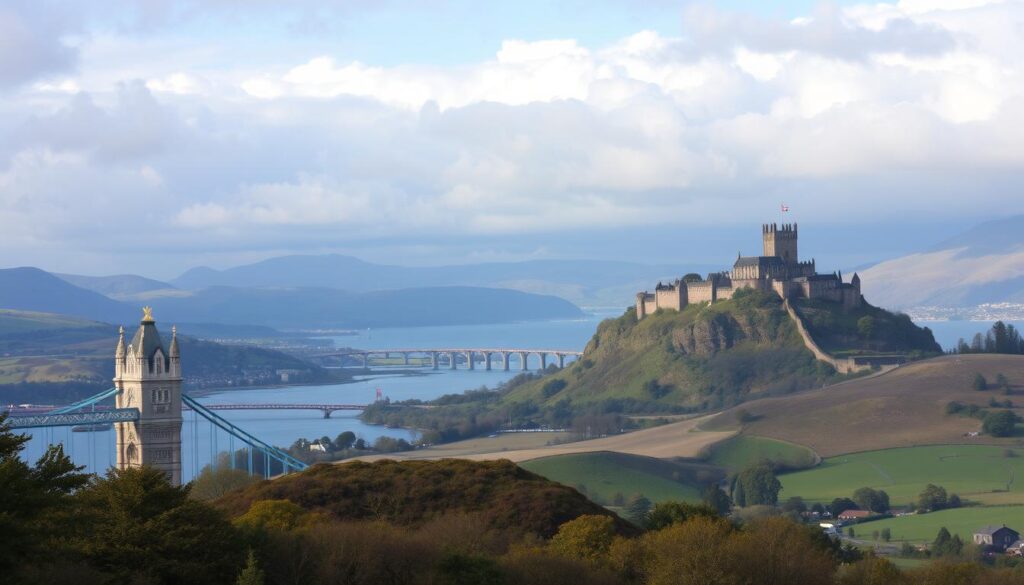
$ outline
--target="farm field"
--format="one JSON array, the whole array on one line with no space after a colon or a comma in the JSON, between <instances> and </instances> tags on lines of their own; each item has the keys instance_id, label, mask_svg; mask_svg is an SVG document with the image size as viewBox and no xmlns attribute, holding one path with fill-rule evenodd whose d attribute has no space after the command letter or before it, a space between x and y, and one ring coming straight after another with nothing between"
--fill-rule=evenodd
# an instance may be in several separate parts
<instances>
[{"instance_id":1,"label":"farm field","mask_svg":"<svg viewBox=\"0 0 1024 585\"><path fill-rule=\"evenodd\" d=\"M697 475L703 473L701 469L657 459L611 452L598 452L548 457L520 463L521 467L552 480L577 489L599 504L611 505L616 493L622 494L627 501L634 494L642 494L652 501L681 500L695 503L702 499Z\"/></svg>"},{"instance_id":2,"label":"farm field","mask_svg":"<svg viewBox=\"0 0 1024 585\"><path fill-rule=\"evenodd\" d=\"M921 514L910 515L863 523L854 525L856 533L861 537L874 531L889 528L894 542L907 541L917 544L933 542L940 528L946 527L951 534L958 534L966 543L972 540L974 531L986 525L1006 525L1018 531L1024 529L1024 506L986 506L953 509Z\"/></svg>"},{"instance_id":3,"label":"farm field","mask_svg":"<svg viewBox=\"0 0 1024 585\"><path fill-rule=\"evenodd\" d=\"M817 467L780 476L783 487L780 499L798 495L809 501L826 503L838 497L849 497L859 486L886 490L893 506L911 503L928 483L943 486L949 494L958 493L963 499L989 504L1024 503L1024 450L984 445L947 445L891 449L836 456L826 459Z\"/></svg>"},{"instance_id":4,"label":"farm field","mask_svg":"<svg viewBox=\"0 0 1024 585\"><path fill-rule=\"evenodd\" d=\"M981 430L981 421L975 418L946 414L946 405L953 400L988 410L990 399L1013 401L1018 412L1024 403L1024 356L1012 355L974 354L947 356L910 363L880 375L847 381L826 388L791 395L750 401L710 419L701 428L705 430L741 430L746 434L776 439L807 446L824 457L896 447L961 443L967 433ZM1011 393L1008 397L1001 389L973 390L972 381L978 372L991 381L1001 373L1009 379ZM997 438L983 435L970 440L981 444L1016 445L1020 438ZM742 425L736 421L739 408L756 418Z\"/></svg>"},{"instance_id":5,"label":"farm field","mask_svg":"<svg viewBox=\"0 0 1024 585\"><path fill-rule=\"evenodd\" d=\"M381 459L436 459L454 457L478 460L506 459L517 462L558 455L610 451L666 459L677 457L696 457L705 447L735 435L733 431L713 432L703 432L696 429L709 417L705 416L607 437L554 445L545 445L551 438L550 433L522 433L524 442L535 441L536 444L516 448L498 438L475 439L406 452L362 457L356 459L370 461ZM536 435L549 435L545 439Z\"/></svg>"},{"instance_id":6,"label":"farm field","mask_svg":"<svg viewBox=\"0 0 1024 585\"><path fill-rule=\"evenodd\" d=\"M740 470L756 460L767 459L782 463L794 468L811 467L816 461L816 455L808 448L790 443L767 438L747 435L741 435L726 440L711 446L709 455L705 462L734 470Z\"/></svg>"}]
</instances>

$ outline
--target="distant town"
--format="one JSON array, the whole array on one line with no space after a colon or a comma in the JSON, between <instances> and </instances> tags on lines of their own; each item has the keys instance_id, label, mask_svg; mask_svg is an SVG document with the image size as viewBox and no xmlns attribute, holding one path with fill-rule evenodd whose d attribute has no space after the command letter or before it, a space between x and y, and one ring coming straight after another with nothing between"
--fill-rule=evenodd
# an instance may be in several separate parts
<instances>
[{"instance_id":1,"label":"distant town","mask_svg":"<svg viewBox=\"0 0 1024 585\"><path fill-rule=\"evenodd\" d=\"M1009 321L1024 320L1024 304L1018 303L1003 302L1001 303L986 303L974 306L964 307L954 307L922 306L909 308L903 311L915 321L994 321L1000 320Z\"/></svg>"}]
</instances>

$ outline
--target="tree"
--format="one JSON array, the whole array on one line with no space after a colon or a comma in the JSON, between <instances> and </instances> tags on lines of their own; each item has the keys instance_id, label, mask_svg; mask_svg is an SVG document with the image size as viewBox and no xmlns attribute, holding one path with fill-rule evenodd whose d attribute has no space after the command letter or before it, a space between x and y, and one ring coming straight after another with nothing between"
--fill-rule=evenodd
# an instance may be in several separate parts
<instances>
[{"instance_id":1,"label":"tree","mask_svg":"<svg viewBox=\"0 0 1024 585\"><path fill-rule=\"evenodd\" d=\"M743 485L736 476L732 484L731 498L735 505L742 507L746 507L747 503Z\"/></svg>"},{"instance_id":2,"label":"tree","mask_svg":"<svg viewBox=\"0 0 1024 585\"><path fill-rule=\"evenodd\" d=\"M689 273L682 277L683 282L688 283L700 282L704 280L699 274L695 273Z\"/></svg>"},{"instance_id":3,"label":"tree","mask_svg":"<svg viewBox=\"0 0 1024 585\"><path fill-rule=\"evenodd\" d=\"M988 384L986 379L982 373L976 373L973 379L972 388L976 391L984 391L988 389Z\"/></svg>"},{"instance_id":4,"label":"tree","mask_svg":"<svg viewBox=\"0 0 1024 585\"><path fill-rule=\"evenodd\" d=\"M259 568L255 554L251 548L248 553L246 564L236 581L236 585L264 585L265 581L265 576L263 571Z\"/></svg>"},{"instance_id":5,"label":"tree","mask_svg":"<svg viewBox=\"0 0 1024 585\"><path fill-rule=\"evenodd\" d=\"M890 542L891 538L891 528L883 528L880 532L881 539L885 542Z\"/></svg>"},{"instance_id":6,"label":"tree","mask_svg":"<svg viewBox=\"0 0 1024 585\"><path fill-rule=\"evenodd\" d=\"M799 515L807 511L807 505L801 496L793 496L783 503L782 508L784 511L794 513Z\"/></svg>"},{"instance_id":7,"label":"tree","mask_svg":"<svg viewBox=\"0 0 1024 585\"><path fill-rule=\"evenodd\" d=\"M740 472L737 478L737 484L742 486L742 491L746 505L767 505L774 506L778 500L778 494L781 490L781 483L776 477L770 465L766 462L760 462L752 465Z\"/></svg>"},{"instance_id":8,"label":"tree","mask_svg":"<svg viewBox=\"0 0 1024 585\"><path fill-rule=\"evenodd\" d=\"M582 515L561 525L549 543L550 549L560 555L590 561L598 561L605 558L615 536L615 528L613 519L609 516L599 515Z\"/></svg>"},{"instance_id":9,"label":"tree","mask_svg":"<svg viewBox=\"0 0 1024 585\"><path fill-rule=\"evenodd\" d=\"M1007 377L1002 373L998 373L995 380L996 387L1000 388L1007 392L1009 391L1009 381Z\"/></svg>"},{"instance_id":10,"label":"tree","mask_svg":"<svg viewBox=\"0 0 1024 585\"><path fill-rule=\"evenodd\" d=\"M76 493L74 497L78 512L74 530L69 530L69 546L91 565L108 574L113 582L194 583L220 584L235 580L243 555L239 534L221 512L202 502L188 498L189 487L173 487L162 471L146 466L112 471L90 488Z\"/></svg>"},{"instance_id":11,"label":"tree","mask_svg":"<svg viewBox=\"0 0 1024 585\"><path fill-rule=\"evenodd\" d=\"M865 316L858 319L857 324L858 333L863 339L868 340L872 339L877 329L877 323L873 316Z\"/></svg>"},{"instance_id":12,"label":"tree","mask_svg":"<svg viewBox=\"0 0 1024 585\"><path fill-rule=\"evenodd\" d=\"M941 555L940 551L947 547L951 539L951 535L946 527L941 527L935 539L932 544L932 549Z\"/></svg>"},{"instance_id":13,"label":"tree","mask_svg":"<svg viewBox=\"0 0 1024 585\"><path fill-rule=\"evenodd\" d=\"M833 517L838 517L843 512L847 510L857 509L857 504L852 500L848 498L835 498L829 506L829 511Z\"/></svg>"},{"instance_id":14,"label":"tree","mask_svg":"<svg viewBox=\"0 0 1024 585\"><path fill-rule=\"evenodd\" d=\"M860 509L867 510L878 513L883 513L888 511L890 506L889 498L886 492L882 490L878 490L868 487L863 487L856 490L853 494L852 499Z\"/></svg>"},{"instance_id":15,"label":"tree","mask_svg":"<svg viewBox=\"0 0 1024 585\"><path fill-rule=\"evenodd\" d=\"M541 390L544 398L550 398L565 388L568 384L566 380L558 378L559 379L551 379L544 383Z\"/></svg>"},{"instance_id":16,"label":"tree","mask_svg":"<svg viewBox=\"0 0 1024 585\"><path fill-rule=\"evenodd\" d=\"M958 508L962 506L961 498L956 494L951 494L948 499L947 506L949 508Z\"/></svg>"},{"instance_id":17,"label":"tree","mask_svg":"<svg viewBox=\"0 0 1024 585\"><path fill-rule=\"evenodd\" d=\"M351 448L356 439L355 433L351 431L344 431L338 434L333 443L335 450L342 451Z\"/></svg>"},{"instance_id":18,"label":"tree","mask_svg":"<svg viewBox=\"0 0 1024 585\"><path fill-rule=\"evenodd\" d=\"M201 470L199 475L191 482L190 496L199 500L210 501L221 497L231 491L256 483L259 479L242 469L233 469L223 466L215 467L208 465Z\"/></svg>"},{"instance_id":19,"label":"tree","mask_svg":"<svg viewBox=\"0 0 1024 585\"><path fill-rule=\"evenodd\" d=\"M670 393L672 389L670 386L661 385L657 379L649 379L643 384L644 391L654 399L658 399L663 397Z\"/></svg>"},{"instance_id":20,"label":"tree","mask_svg":"<svg viewBox=\"0 0 1024 585\"><path fill-rule=\"evenodd\" d=\"M64 453L60 445L52 446L31 466L18 457L29 439L28 435L11 433L6 414L0 412L0 507L0 573L9 576L17 569L38 558L44 558L52 554L46 543L64 530L55 517L66 513L71 504L70 495L88 484L89 475L81 473L82 467L76 467Z\"/></svg>"},{"instance_id":21,"label":"tree","mask_svg":"<svg viewBox=\"0 0 1024 585\"><path fill-rule=\"evenodd\" d=\"M641 526L645 524L648 514L651 510L652 504L650 500L641 494L637 494L632 497L627 505L625 510L627 519L637 525Z\"/></svg>"},{"instance_id":22,"label":"tree","mask_svg":"<svg viewBox=\"0 0 1024 585\"><path fill-rule=\"evenodd\" d=\"M1014 434L1017 417L1012 411L1006 410L1000 410L987 413L983 420L982 431L995 437L1006 437Z\"/></svg>"},{"instance_id":23,"label":"tree","mask_svg":"<svg viewBox=\"0 0 1024 585\"><path fill-rule=\"evenodd\" d=\"M824 514L826 510L824 506L820 503L815 503L811 508L811 512L819 515L819 516Z\"/></svg>"},{"instance_id":24,"label":"tree","mask_svg":"<svg viewBox=\"0 0 1024 585\"><path fill-rule=\"evenodd\" d=\"M684 522L697 517L718 517L719 513L717 509L708 505L695 505L684 502L666 501L654 505L647 515L645 526L648 530L660 530L674 524Z\"/></svg>"},{"instance_id":25,"label":"tree","mask_svg":"<svg viewBox=\"0 0 1024 585\"><path fill-rule=\"evenodd\" d=\"M297 504L285 499L277 499L273 500L260 500L252 503L248 511L234 520L235 524L239 526L268 531L287 531L303 525L307 519L308 512Z\"/></svg>"},{"instance_id":26,"label":"tree","mask_svg":"<svg viewBox=\"0 0 1024 585\"><path fill-rule=\"evenodd\" d=\"M928 484L923 491L919 494L918 503L919 510L924 511L940 510L947 506L947 492L943 487L932 484Z\"/></svg>"},{"instance_id":27,"label":"tree","mask_svg":"<svg viewBox=\"0 0 1024 585\"><path fill-rule=\"evenodd\" d=\"M711 484L705 490L703 496L703 504L707 507L715 510L718 514L723 515L728 514L732 507L732 501L728 494L716 484Z\"/></svg>"},{"instance_id":28,"label":"tree","mask_svg":"<svg viewBox=\"0 0 1024 585\"><path fill-rule=\"evenodd\" d=\"M847 528L847 536L851 538L854 538L856 534L855 535L855 530L853 526L851 526Z\"/></svg>"}]
</instances>

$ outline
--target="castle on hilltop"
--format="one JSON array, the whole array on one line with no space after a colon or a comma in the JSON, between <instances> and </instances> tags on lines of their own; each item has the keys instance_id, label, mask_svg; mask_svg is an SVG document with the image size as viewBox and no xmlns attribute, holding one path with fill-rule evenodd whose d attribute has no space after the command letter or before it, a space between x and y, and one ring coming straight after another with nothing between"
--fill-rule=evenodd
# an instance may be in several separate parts
<instances>
[{"instance_id":1,"label":"castle on hilltop","mask_svg":"<svg viewBox=\"0 0 1024 585\"><path fill-rule=\"evenodd\" d=\"M704 279L692 274L668 284L658 283L654 292L638 292L636 298L637 319L641 319L659 309L680 311L689 304L730 299L739 289L750 288L766 291L773 291L783 299L801 298L808 299L822 299L839 303L848 308L859 307L862 301L859 275L855 273L850 283L843 283L841 273L817 274L814 260L800 262L798 254L798 232L796 223L778 225L773 223L762 225L763 256L738 256L731 271L711 273Z\"/></svg>"}]
</instances>

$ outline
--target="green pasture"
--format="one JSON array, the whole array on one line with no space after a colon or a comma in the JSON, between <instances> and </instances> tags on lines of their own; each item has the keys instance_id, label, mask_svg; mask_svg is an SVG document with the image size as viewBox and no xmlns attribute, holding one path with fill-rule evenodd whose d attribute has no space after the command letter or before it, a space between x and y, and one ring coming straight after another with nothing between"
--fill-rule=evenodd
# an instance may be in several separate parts
<instances>
[{"instance_id":1,"label":"green pasture","mask_svg":"<svg viewBox=\"0 0 1024 585\"><path fill-rule=\"evenodd\" d=\"M697 503L702 499L698 486L683 483L685 474L680 474L679 465L653 458L610 452L598 452L555 456L532 460L520 463L521 467L554 481L579 489L585 486L585 495L599 504L610 505L616 493L622 493L627 499L638 492L654 502L673 500Z\"/></svg>"},{"instance_id":2,"label":"green pasture","mask_svg":"<svg viewBox=\"0 0 1024 585\"><path fill-rule=\"evenodd\" d=\"M780 476L783 487L780 500L797 495L811 502L828 502L838 497L849 497L860 486L886 490L894 507L912 503L929 482L944 487L950 494L955 493L968 500L992 504L1024 503L1024 449L1008 449L1004 447L979 445L949 445L890 449L843 455L825 459L818 467Z\"/></svg>"},{"instance_id":3,"label":"green pasture","mask_svg":"<svg viewBox=\"0 0 1024 585\"><path fill-rule=\"evenodd\" d=\"M908 541L915 544L932 543L941 528L946 527L951 534L957 534L966 542L971 542L975 530L987 525L1005 525L1018 531L1024 532L1024 506L975 506L940 511L923 514L915 514L856 524L854 528L859 539L867 537L875 530L890 529L892 541Z\"/></svg>"},{"instance_id":4,"label":"green pasture","mask_svg":"<svg viewBox=\"0 0 1024 585\"><path fill-rule=\"evenodd\" d=\"M805 447L791 443L761 437L741 435L726 440L712 446L707 462L734 470L739 470L756 461L766 459L782 463L795 468L808 467L814 464L816 458L814 452Z\"/></svg>"}]
</instances>

